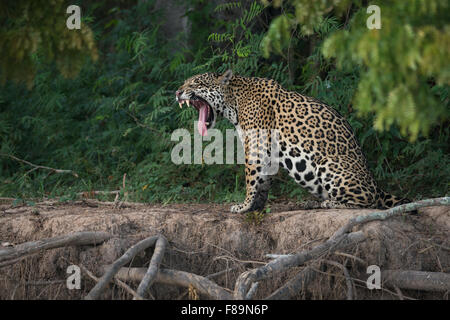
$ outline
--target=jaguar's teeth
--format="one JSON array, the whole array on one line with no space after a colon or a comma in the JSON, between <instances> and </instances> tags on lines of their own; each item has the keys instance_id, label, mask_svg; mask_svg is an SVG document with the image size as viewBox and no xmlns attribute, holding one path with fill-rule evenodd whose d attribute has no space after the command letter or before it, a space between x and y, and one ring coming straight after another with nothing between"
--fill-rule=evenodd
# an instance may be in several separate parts
<instances>
[{"instance_id":1,"label":"jaguar's teeth","mask_svg":"<svg viewBox=\"0 0 450 320\"><path fill-rule=\"evenodd\" d=\"M186 100L187 105L189 108L190 104L190 101L188 100Z\"/></svg>"},{"instance_id":2,"label":"jaguar's teeth","mask_svg":"<svg viewBox=\"0 0 450 320\"><path fill-rule=\"evenodd\" d=\"M180 107L181 109L182 107L183 102L182 104L182 102L178 102L178 103Z\"/></svg>"}]
</instances>

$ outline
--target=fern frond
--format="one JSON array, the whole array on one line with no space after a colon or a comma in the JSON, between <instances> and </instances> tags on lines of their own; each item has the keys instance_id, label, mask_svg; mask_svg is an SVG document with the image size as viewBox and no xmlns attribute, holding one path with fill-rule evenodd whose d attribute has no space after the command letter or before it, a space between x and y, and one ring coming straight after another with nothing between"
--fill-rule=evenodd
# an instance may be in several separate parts
<instances>
[{"instance_id":1,"label":"fern frond","mask_svg":"<svg viewBox=\"0 0 450 320\"><path fill-rule=\"evenodd\" d=\"M241 8L241 2L239 1L235 2L230 2L217 5L215 9L214 8L214 12L220 12L234 9Z\"/></svg>"},{"instance_id":2,"label":"fern frond","mask_svg":"<svg viewBox=\"0 0 450 320\"><path fill-rule=\"evenodd\" d=\"M234 36L229 33L213 33L208 36L208 41L219 42L229 41L233 41Z\"/></svg>"},{"instance_id":3,"label":"fern frond","mask_svg":"<svg viewBox=\"0 0 450 320\"><path fill-rule=\"evenodd\" d=\"M236 54L241 58L245 58L248 57L251 52L251 48L248 44L247 46L237 48L236 50Z\"/></svg>"},{"instance_id":4,"label":"fern frond","mask_svg":"<svg viewBox=\"0 0 450 320\"><path fill-rule=\"evenodd\" d=\"M241 23L243 24L247 24L253 20L256 17L263 11L263 6L262 6L257 2L259 1L254 1L251 5L249 10L245 10L242 18L241 19Z\"/></svg>"}]
</instances>

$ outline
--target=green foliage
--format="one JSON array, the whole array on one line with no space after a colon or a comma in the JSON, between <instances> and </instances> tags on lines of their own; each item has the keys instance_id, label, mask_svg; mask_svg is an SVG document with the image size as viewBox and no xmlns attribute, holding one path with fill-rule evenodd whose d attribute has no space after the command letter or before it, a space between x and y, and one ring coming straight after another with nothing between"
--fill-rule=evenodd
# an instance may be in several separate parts
<instances>
[{"instance_id":1,"label":"green foliage","mask_svg":"<svg viewBox=\"0 0 450 320\"><path fill-rule=\"evenodd\" d=\"M319 1L299 0L294 0L286 1L280 0L272 1L263 0L262 2L266 5L270 4L277 8L284 4L283 14L273 19L268 32L264 39L263 48L265 56L268 57L273 48L279 54L283 47L287 46L290 37L291 31L299 26L301 32L305 37L317 32L317 26L323 24L324 16L334 9L340 15L350 4L350 0L323 0Z\"/></svg>"},{"instance_id":2,"label":"green foliage","mask_svg":"<svg viewBox=\"0 0 450 320\"><path fill-rule=\"evenodd\" d=\"M283 47L287 45L291 37L291 22L287 15L282 15L275 18L271 24L266 36L264 38L261 45L264 53L264 57L268 58L271 50L275 50L278 53L282 53Z\"/></svg>"},{"instance_id":3,"label":"green foliage","mask_svg":"<svg viewBox=\"0 0 450 320\"><path fill-rule=\"evenodd\" d=\"M252 31L252 25L256 17L262 13L264 7L257 1L252 1L247 9L241 2L226 3L218 5L214 11L221 11L239 8L240 10L238 17L230 23L229 21L221 21L221 25L226 31L219 33L211 33L208 37L208 41L212 41L219 44L223 47L215 50L215 56L220 57L224 64L221 68L225 70L225 64L238 70L255 67L255 58L259 57L258 47L262 37L255 36ZM254 59L240 59L243 58L253 58ZM252 63L254 65L247 66Z\"/></svg>"},{"instance_id":4,"label":"green foliage","mask_svg":"<svg viewBox=\"0 0 450 320\"><path fill-rule=\"evenodd\" d=\"M269 213L271 209L267 208L266 210L260 211L255 211L249 212L245 214L245 222L249 224L252 224L257 226L261 224L263 221L265 216L265 212Z\"/></svg>"},{"instance_id":5,"label":"green foliage","mask_svg":"<svg viewBox=\"0 0 450 320\"><path fill-rule=\"evenodd\" d=\"M360 115L365 116L375 113L374 127L380 131L389 129L392 125L399 125L401 135L414 142L420 133L427 135L436 123L443 123L449 119L450 115L447 103L442 103L436 91L440 89L447 91L450 84L450 69L449 65L450 47L450 29L447 16L449 3L445 0L430 0L398 1L392 0L379 3L381 11L381 29L368 29L366 22L369 16L364 5L353 3L355 12L347 28L343 28L328 37L323 43L323 53L327 58L336 57L337 66L346 70L353 69L358 65L360 78L353 102ZM281 51L288 41L291 28L296 28L299 23L303 34L308 35L314 33L318 25L323 24L324 16L332 11L339 15L345 12L350 13L350 2L333 0L321 1L292 0L294 15L282 15L274 19L263 42L265 55L269 56L270 50Z\"/></svg>"},{"instance_id":6,"label":"green foliage","mask_svg":"<svg viewBox=\"0 0 450 320\"><path fill-rule=\"evenodd\" d=\"M69 5L65 0L57 0L47 1L37 0L35 1L0 1L0 51L2 55L0 62L0 82L4 84L6 80L13 80L19 82L25 82L30 89L36 73L37 60L44 58L55 63L60 72L66 77L73 77L78 74L87 56L96 61L98 55L93 34L91 30L84 19L81 30L69 30L66 26L67 15L66 10Z\"/></svg>"},{"instance_id":7,"label":"green foliage","mask_svg":"<svg viewBox=\"0 0 450 320\"><path fill-rule=\"evenodd\" d=\"M432 86L427 83L432 81L435 86L450 86L450 70L449 66L450 46L450 26L444 23L449 19L439 14L449 10L447 1L428 1L398 2L394 1L389 3L384 2L381 6L382 27L378 30L368 30L364 24L368 15L362 10L356 13L351 24L351 29L338 32L324 43L324 54L329 57L335 57L339 67L352 63L365 65L354 101L362 115L376 112L375 128L381 130L398 123L403 136L409 136L411 141L416 140L419 133L427 134L431 125L441 120L448 119L450 115L448 107L440 101L439 96L433 93ZM404 16L399 17L398 12L405 12Z\"/></svg>"},{"instance_id":8,"label":"green foliage","mask_svg":"<svg viewBox=\"0 0 450 320\"><path fill-rule=\"evenodd\" d=\"M239 1L235 1L237 2L230 2L219 4L218 4L214 10L214 12L218 12L235 9L241 8L241 2Z\"/></svg>"}]
</instances>

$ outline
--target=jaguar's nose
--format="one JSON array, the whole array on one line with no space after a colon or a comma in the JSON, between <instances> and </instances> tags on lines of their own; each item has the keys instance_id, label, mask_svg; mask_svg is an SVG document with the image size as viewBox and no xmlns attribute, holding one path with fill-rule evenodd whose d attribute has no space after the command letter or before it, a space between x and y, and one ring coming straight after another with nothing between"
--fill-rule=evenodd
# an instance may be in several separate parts
<instances>
[{"instance_id":1,"label":"jaguar's nose","mask_svg":"<svg viewBox=\"0 0 450 320\"><path fill-rule=\"evenodd\" d=\"M176 94L176 99L179 100L179 96L184 92L179 90L178 90L174 93Z\"/></svg>"}]
</instances>

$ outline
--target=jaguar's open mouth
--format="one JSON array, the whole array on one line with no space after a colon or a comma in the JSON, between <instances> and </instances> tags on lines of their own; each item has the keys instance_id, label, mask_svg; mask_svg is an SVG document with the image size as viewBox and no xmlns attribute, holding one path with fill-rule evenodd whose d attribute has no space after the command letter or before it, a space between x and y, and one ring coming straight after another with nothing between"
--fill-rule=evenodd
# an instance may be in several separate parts
<instances>
[{"instance_id":1,"label":"jaguar's open mouth","mask_svg":"<svg viewBox=\"0 0 450 320\"><path fill-rule=\"evenodd\" d=\"M180 109L185 102L188 106L192 105L199 112L198 127L198 131L200 135L205 136L207 135L207 130L214 126L215 120L215 115L213 110L207 101L200 97L194 95L188 100L177 99Z\"/></svg>"}]
</instances>

